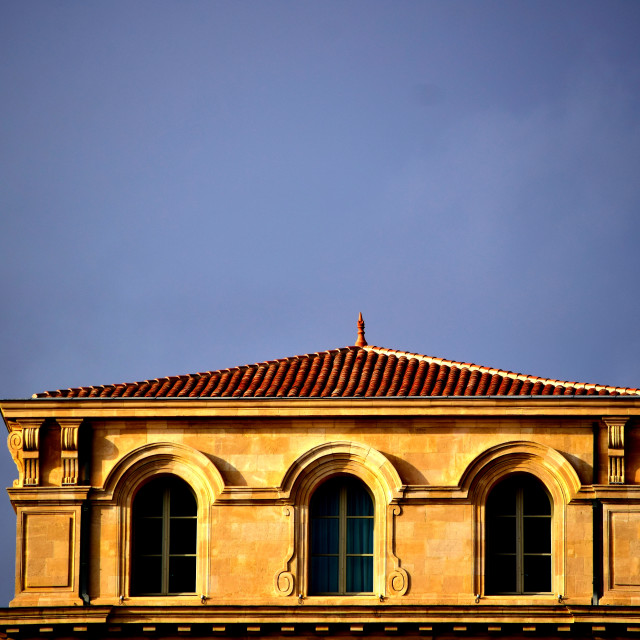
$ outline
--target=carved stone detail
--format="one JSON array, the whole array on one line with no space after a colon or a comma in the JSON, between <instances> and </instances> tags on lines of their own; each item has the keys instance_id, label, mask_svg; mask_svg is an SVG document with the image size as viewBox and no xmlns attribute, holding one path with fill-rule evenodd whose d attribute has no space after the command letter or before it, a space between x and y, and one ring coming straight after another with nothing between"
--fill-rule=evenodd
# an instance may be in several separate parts
<instances>
[{"instance_id":1,"label":"carved stone detail","mask_svg":"<svg viewBox=\"0 0 640 640\"><path fill-rule=\"evenodd\" d=\"M603 422L607 425L608 431L608 480L609 484L621 484L625 482L625 444L624 429L628 419L627 417L604 417Z\"/></svg>"},{"instance_id":2,"label":"carved stone detail","mask_svg":"<svg viewBox=\"0 0 640 640\"><path fill-rule=\"evenodd\" d=\"M13 487L35 486L39 485L39 450L40 428L45 420L39 419L22 419L18 421L8 421L10 432L8 438L8 447L18 470L19 478L13 482Z\"/></svg>"},{"instance_id":3,"label":"carved stone detail","mask_svg":"<svg viewBox=\"0 0 640 640\"><path fill-rule=\"evenodd\" d=\"M63 470L62 485L78 485L78 439L79 429L82 419L56 419L61 428L61 454Z\"/></svg>"},{"instance_id":4,"label":"carved stone detail","mask_svg":"<svg viewBox=\"0 0 640 640\"><path fill-rule=\"evenodd\" d=\"M22 433L17 422L8 421L10 432L8 436L8 447L18 471L18 478L13 481L13 486L21 488L24 476L24 463L22 457L22 448L23 440Z\"/></svg>"},{"instance_id":5,"label":"carved stone detail","mask_svg":"<svg viewBox=\"0 0 640 640\"><path fill-rule=\"evenodd\" d=\"M281 570L276 574L274 584L277 595L282 596L289 596L294 592L295 584L295 577L291 570L291 563L295 554L295 510L293 506L289 505L285 505L282 509L283 516L290 518L289 527L289 547Z\"/></svg>"},{"instance_id":6,"label":"carved stone detail","mask_svg":"<svg viewBox=\"0 0 640 640\"><path fill-rule=\"evenodd\" d=\"M289 571L280 571L276 576L276 590L278 595L283 596L288 596L292 594L294 589L295 582L293 574Z\"/></svg>"},{"instance_id":7,"label":"carved stone detail","mask_svg":"<svg viewBox=\"0 0 640 640\"><path fill-rule=\"evenodd\" d=\"M396 544L395 519L402 514L402 509L400 505L395 504L390 506L389 511L390 511L388 519L389 535L391 541L390 550L390 555L393 562L393 570L388 574L387 581L387 590L390 595L402 596L406 594L409 586L409 575L406 570L402 568L400 559L396 554Z\"/></svg>"}]
</instances>

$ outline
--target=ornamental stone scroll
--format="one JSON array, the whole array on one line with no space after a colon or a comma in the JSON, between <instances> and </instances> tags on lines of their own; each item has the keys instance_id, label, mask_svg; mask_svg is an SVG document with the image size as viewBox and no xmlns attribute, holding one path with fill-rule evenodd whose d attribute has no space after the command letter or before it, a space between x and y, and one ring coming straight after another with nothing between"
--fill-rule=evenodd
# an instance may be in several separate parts
<instances>
[{"instance_id":1,"label":"ornamental stone scroll","mask_svg":"<svg viewBox=\"0 0 640 640\"><path fill-rule=\"evenodd\" d=\"M402 596L405 595L409 587L409 575L406 570L402 568L400 559L396 553L396 542L395 519L402 514L402 507L398 504L394 504L389 507L390 512L387 520L389 528L389 540L391 541L389 554L394 566L393 570L388 574L387 581L387 590L390 595Z\"/></svg>"},{"instance_id":2,"label":"ornamental stone scroll","mask_svg":"<svg viewBox=\"0 0 640 640\"><path fill-rule=\"evenodd\" d=\"M282 509L283 516L289 519L289 544L287 554L283 563L282 569L276 574L274 584L277 595L282 596L288 596L293 593L295 586L295 577L291 569L291 563L295 554L295 514L293 505L285 505Z\"/></svg>"},{"instance_id":3,"label":"ornamental stone scroll","mask_svg":"<svg viewBox=\"0 0 640 640\"><path fill-rule=\"evenodd\" d=\"M13 487L39 486L40 481L39 464L40 452L40 429L45 419L22 419L18 421L8 421L10 432L8 438L8 447L17 468L19 477L13 483Z\"/></svg>"}]
</instances>

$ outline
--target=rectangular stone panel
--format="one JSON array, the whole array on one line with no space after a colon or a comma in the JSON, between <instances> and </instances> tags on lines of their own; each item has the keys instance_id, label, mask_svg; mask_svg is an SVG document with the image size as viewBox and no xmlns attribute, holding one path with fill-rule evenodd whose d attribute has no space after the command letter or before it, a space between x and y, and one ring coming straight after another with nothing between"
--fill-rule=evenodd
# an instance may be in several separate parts
<instances>
[{"instance_id":1,"label":"rectangular stone panel","mask_svg":"<svg viewBox=\"0 0 640 640\"><path fill-rule=\"evenodd\" d=\"M70 587L73 532L73 514L31 513L25 515L24 528L24 563L25 569L24 580L25 588L37 588Z\"/></svg>"},{"instance_id":2,"label":"rectangular stone panel","mask_svg":"<svg viewBox=\"0 0 640 640\"><path fill-rule=\"evenodd\" d=\"M610 572L612 588L618 588L640 590L640 511L611 511L610 516Z\"/></svg>"}]
</instances>

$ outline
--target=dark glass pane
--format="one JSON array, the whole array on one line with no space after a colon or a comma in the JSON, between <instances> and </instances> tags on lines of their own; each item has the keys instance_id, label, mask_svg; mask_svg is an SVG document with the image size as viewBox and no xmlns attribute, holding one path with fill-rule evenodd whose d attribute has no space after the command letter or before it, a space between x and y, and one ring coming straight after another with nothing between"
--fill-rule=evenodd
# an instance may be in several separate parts
<instances>
[{"instance_id":1,"label":"dark glass pane","mask_svg":"<svg viewBox=\"0 0 640 640\"><path fill-rule=\"evenodd\" d=\"M551 553L551 521L550 517L523 517L523 549L524 553Z\"/></svg>"},{"instance_id":2,"label":"dark glass pane","mask_svg":"<svg viewBox=\"0 0 640 640\"><path fill-rule=\"evenodd\" d=\"M339 554L339 518L316 518L311 521L312 530L311 531L311 550L313 554Z\"/></svg>"},{"instance_id":3,"label":"dark glass pane","mask_svg":"<svg viewBox=\"0 0 640 640\"><path fill-rule=\"evenodd\" d=\"M310 589L311 593L338 593L339 589L338 572L338 557L312 557L311 562L311 584Z\"/></svg>"},{"instance_id":4,"label":"dark glass pane","mask_svg":"<svg viewBox=\"0 0 640 640\"><path fill-rule=\"evenodd\" d=\"M515 515L516 511L516 495L517 487L511 482L506 481L499 484L492 490L487 502L487 510L494 515Z\"/></svg>"},{"instance_id":5,"label":"dark glass pane","mask_svg":"<svg viewBox=\"0 0 640 640\"><path fill-rule=\"evenodd\" d=\"M373 502L368 492L360 481L350 481L347 485L347 516L373 516Z\"/></svg>"},{"instance_id":6,"label":"dark glass pane","mask_svg":"<svg viewBox=\"0 0 640 640\"><path fill-rule=\"evenodd\" d=\"M170 487L170 516L197 516L197 502L191 490L187 484L180 480L172 480Z\"/></svg>"},{"instance_id":7,"label":"dark glass pane","mask_svg":"<svg viewBox=\"0 0 640 640\"><path fill-rule=\"evenodd\" d=\"M373 518L347 518L347 543L346 552L349 554L373 553Z\"/></svg>"},{"instance_id":8,"label":"dark glass pane","mask_svg":"<svg viewBox=\"0 0 640 640\"><path fill-rule=\"evenodd\" d=\"M134 535L135 553L153 554L154 553L162 553L162 518L144 518L135 522Z\"/></svg>"},{"instance_id":9,"label":"dark glass pane","mask_svg":"<svg viewBox=\"0 0 640 640\"><path fill-rule=\"evenodd\" d=\"M515 553L516 549L516 523L517 521L515 516L507 516L493 518L487 522L487 548L490 553L502 552L503 553Z\"/></svg>"},{"instance_id":10,"label":"dark glass pane","mask_svg":"<svg viewBox=\"0 0 640 640\"><path fill-rule=\"evenodd\" d=\"M134 584L133 589L133 594L159 594L162 590L162 559L160 556L154 557L148 557L140 556L135 559L135 564L133 568L133 580Z\"/></svg>"},{"instance_id":11,"label":"dark glass pane","mask_svg":"<svg viewBox=\"0 0 640 640\"><path fill-rule=\"evenodd\" d=\"M175 519L173 517L170 521L169 544L169 550L170 554L185 554L196 553L197 528L197 520L194 518Z\"/></svg>"},{"instance_id":12,"label":"dark glass pane","mask_svg":"<svg viewBox=\"0 0 640 640\"><path fill-rule=\"evenodd\" d=\"M162 540L163 522L162 518L143 518L135 520L134 527L134 546L136 554L162 554Z\"/></svg>"},{"instance_id":13,"label":"dark glass pane","mask_svg":"<svg viewBox=\"0 0 640 640\"><path fill-rule=\"evenodd\" d=\"M486 579L486 591L489 594L502 593L515 593L517 589L516 555L492 555L487 558Z\"/></svg>"},{"instance_id":14,"label":"dark glass pane","mask_svg":"<svg viewBox=\"0 0 640 640\"><path fill-rule=\"evenodd\" d=\"M196 580L196 557L190 557L178 556L169 558L169 593L181 593L186 592L191 593L195 592Z\"/></svg>"},{"instance_id":15,"label":"dark glass pane","mask_svg":"<svg viewBox=\"0 0 640 640\"><path fill-rule=\"evenodd\" d=\"M134 510L137 516L152 516L161 517L163 513L163 488L160 481L156 481L148 484L139 491L136 496L134 502Z\"/></svg>"},{"instance_id":16,"label":"dark glass pane","mask_svg":"<svg viewBox=\"0 0 640 640\"><path fill-rule=\"evenodd\" d=\"M551 592L551 556L530 556L524 555L524 591L529 593L532 592Z\"/></svg>"},{"instance_id":17,"label":"dark glass pane","mask_svg":"<svg viewBox=\"0 0 640 640\"><path fill-rule=\"evenodd\" d=\"M348 556L346 559L346 568L347 572L346 579L346 589L347 593L369 592L373 592L373 558L370 556Z\"/></svg>"},{"instance_id":18,"label":"dark glass pane","mask_svg":"<svg viewBox=\"0 0 640 640\"><path fill-rule=\"evenodd\" d=\"M546 492L538 481L532 479L525 482L523 490L523 511L524 515L551 515L551 507L549 498Z\"/></svg>"},{"instance_id":19,"label":"dark glass pane","mask_svg":"<svg viewBox=\"0 0 640 640\"><path fill-rule=\"evenodd\" d=\"M339 516L339 505L340 483L332 480L325 483L313 494L310 505L310 510L314 516Z\"/></svg>"}]
</instances>

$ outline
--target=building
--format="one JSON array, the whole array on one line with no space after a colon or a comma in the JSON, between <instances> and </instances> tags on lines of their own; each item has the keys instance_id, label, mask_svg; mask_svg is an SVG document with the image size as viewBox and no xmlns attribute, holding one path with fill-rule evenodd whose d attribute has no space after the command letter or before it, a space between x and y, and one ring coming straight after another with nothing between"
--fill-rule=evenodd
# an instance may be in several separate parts
<instances>
[{"instance_id":1,"label":"building","mask_svg":"<svg viewBox=\"0 0 640 640\"><path fill-rule=\"evenodd\" d=\"M362 320L355 346L223 370L130 383L59 390L0 403L18 476L8 493L17 514L16 594L9 608L0 610L0 632L12 639L55 638L299 637L354 636L477 637L640 637L640 390L552 380L371 346L365 340Z\"/></svg>"}]
</instances>

